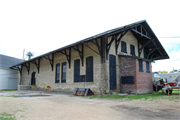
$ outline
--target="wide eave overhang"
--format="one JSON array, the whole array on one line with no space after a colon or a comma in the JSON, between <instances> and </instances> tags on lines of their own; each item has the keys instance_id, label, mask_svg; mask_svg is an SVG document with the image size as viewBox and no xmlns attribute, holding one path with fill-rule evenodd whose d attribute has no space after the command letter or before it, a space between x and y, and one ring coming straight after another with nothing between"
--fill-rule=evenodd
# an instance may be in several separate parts
<instances>
[{"instance_id":1,"label":"wide eave overhang","mask_svg":"<svg viewBox=\"0 0 180 120\"><path fill-rule=\"evenodd\" d=\"M73 47L75 46L86 43L87 42L91 42L96 39L97 41L97 38L104 38L103 40L107 40L106 38L112 36L119 35L117 34L129 31L131 31L133 35L137 38L138 41L142 46L145 49L150 53L148 57L144 59L148 60L146 61L151 61L165 59L169 59L169 57L165 50L152 30L146 21L147 20L143 20L141 21L127 25L104 32L93 36L79 41L61 48L54 50L36 57L27 61L25 61L21 63L14 65L10 67L12 69L17 66L24 65L24 64L32 62L41 58L45 58L45 57L58 52L71 48L75 48ZM140 48L137 49L139 49L138 51L140 54ZM101 55L103 54L98 54Z\"/></svg>"}]
</instances>

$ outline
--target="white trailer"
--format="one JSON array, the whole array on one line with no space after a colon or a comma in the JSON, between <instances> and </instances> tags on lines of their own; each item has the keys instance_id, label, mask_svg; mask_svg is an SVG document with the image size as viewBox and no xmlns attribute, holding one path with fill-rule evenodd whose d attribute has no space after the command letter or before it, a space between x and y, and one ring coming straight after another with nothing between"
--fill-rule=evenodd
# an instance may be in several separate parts
<instances>
[{"instance_id":1,"label":"white trailer","mask_svg":"<svg viewBox=\"0 0 180 120\"><path fill-rule=\"evenodd\" d=\"M153 90L158 91L161 89L162 89L163 94L166 90L166 93L168 93L168 95L171 94L173 89L180 89L180 70L179 72L173 73L158 74L154 74L153 77L153 88L157 88Z\"/></svg>"},{"instance_id":2,"label":"white trailer","mask_svg":"<svg viewBox=\"0 0 180 120\"><path fill-rule=\"evenodd\" d=\"M167 81L166 83L176 83L176 86L175 86L172 84L169 85L172 86L173 89L178 88L180 88L180 70L179 72L173 73L171 73L159 74L157 75L168 80Z\"/></svg>"}]
</instances>

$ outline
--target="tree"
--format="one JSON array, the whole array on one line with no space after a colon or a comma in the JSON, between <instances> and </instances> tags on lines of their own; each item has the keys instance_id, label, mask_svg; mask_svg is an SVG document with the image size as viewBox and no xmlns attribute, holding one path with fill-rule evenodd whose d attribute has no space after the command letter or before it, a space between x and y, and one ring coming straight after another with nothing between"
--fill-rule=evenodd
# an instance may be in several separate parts
<instances>
[{"instance_id":1,"label":"tree","mask_svg":"<svg viewBox=\"0 0 180 120\"><path fill-rule=\"evenodd\" d=\"M169 72L164 70L162 71L158 71L158 73L164 74L162 73L167 73Z\"/></svg>"},{"instance_id":2,"label":"tree","mask_svg":"<svg viewBox=\"0 0 180 120\"><path fill-rule=\"evenodd\" d=\"M179 70L175 70L169 72L172 73L180 71L180 69Z\"/></svg>"}]
</instances>

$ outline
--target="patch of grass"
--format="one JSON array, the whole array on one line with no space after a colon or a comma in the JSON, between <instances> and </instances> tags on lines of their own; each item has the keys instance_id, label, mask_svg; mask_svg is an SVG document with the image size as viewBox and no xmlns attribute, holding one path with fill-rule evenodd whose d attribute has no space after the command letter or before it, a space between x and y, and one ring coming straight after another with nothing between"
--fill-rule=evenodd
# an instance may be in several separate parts
<instances>
[{"instance_id":1,"label":"patch of grass","mask_svg":"<svg viewBox=\"0 0 180 120\"><path fill-rule=\"evenodd\" d=\"M180 95L180 90L174 89L173 88L172 94L175 95ZM159 90L158 93L162 93L162 90ZM166 93L167 92L163 93L166 94Z\"/></svg>"},{"instance_id":2,"label":"patch of grass","mask_svg":"<svg viewBox=\"0 0 180 120\"><path fill-rule=\"evenodd\" d=\"M173 91L180 91L179 89L173 89Z\"/></svg>"},{"instance_id":3,"label":"patch of grass","mask_svg":"<svg viewBox=\"0 0 180 120\"><path fill-rule=\"evenodd\" d=\"M16 120L13 118L5 118L0 116L0 120Z\"/></svg>"},{"instance_id":4,"label":"patch of grass","mask_svg":"<svg viewBox=\"0 0 180 120\"><path fill-rule=\"evenodd\" d=\"M102 99L118 99L133 100L137 100L139 99L148 100L148 99L152 101L154 100L161 99L168 99L169 101L180 100L180 97L166 96L161 92L155 92L151 94L137 95L118 95L112 94L114 95L107 95L109 96L105 95L93 95L88 97L91 99L95 98Z\"/></svg>"},{"instance_id":5,"label":"patch of grass","mask_svg":"<svg viewBox=\"0 0 180 120\"><path fill-rule=\"evenodd\" d=\"M173 89L172 94L180 94L180 90L174 90Z\"/></svg>"},{"instance_id":6,"label":"patch of grass","mask_svg":"<svg viewBox=\"0 0 180 120\"><path fill-rule=\"evenodd\" d=\"M8 96L4 96L7 97L16 97L14 98L18 97L14 95L10 95Z\"/></svg>"},{"instance_id":7,"label":"patch of grass","mask_svg":"<svg viewBox=\"0 0 180 120\"><path fill-rule=\"evenodd\" d=\"M12 97L10 96L5 96L8 97Z\"/></svg>"},{"instance_id":8,"label":"patch of grass","mask_svg":"<svg viewBox=\"0 0 180 120\"><path fill-rule=\"evenodd\" d=\"M17 91L17 89L3 89L5 90L1 90L4 91Z\"/></svg>"},{"instance_id":9,"label":"patch of grass","mask_svg":"<svg viewBox=\"0 0 180 120\"><path fill-rule=\"evenodd\" d=\"M13 116L10 114L3 112L4 113L0 113L0 120L15 120Z\"/></svg>"}]
</instances>

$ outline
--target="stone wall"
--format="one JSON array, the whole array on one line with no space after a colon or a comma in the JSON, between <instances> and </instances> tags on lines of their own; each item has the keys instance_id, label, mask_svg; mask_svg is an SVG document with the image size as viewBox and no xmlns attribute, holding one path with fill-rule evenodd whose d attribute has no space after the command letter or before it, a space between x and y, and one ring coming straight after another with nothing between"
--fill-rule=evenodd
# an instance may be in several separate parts
<instances>
[{"instance_id":1,"label":"stone wall","mask_svg":"<svg viewBox=\"0 0 180 120\"><path fill-rule=\"evenodd\" d=\"M109 74L109 59L104 63L102 65L100 56L87 47L85 45L84 48L84 56L83 63L83 67L80 59L80 61L80 75L85 75L86 73L86 58L90 56L93 56L93 76L94 81L92 82L82 82L74 83L74 60L79 59L79 53L73 49L71 49L71 60L70 62L71 66L69 69L69 65L67 61L66 56L61 53L55 53L54 56L53 72L52 70L49 61L44 58L40 58L40 65L39 74L36 67L34 63L30 63L30 67L29 76L25 66L22 67L22 85L30 85L31 83L31 74L36 71L36 84L38 89L42 90L46 90L48 85L49 86L50 86L52 91L73 92L75 88L82 88L86 87L91 89L94 93L103 93L108 92L110 91ZM109 53L111 55L115 55L116 57L116 87L117 89L114 91L120 92L120 83L121 71L120 67L125 65L118 55L116 55L115 46L115 41L114 41L111 46ZM134 45L135 47L135 52L137 56L138 54L138 42L137 40L130 31L126 33L126 34L122 39L122 41L125 41L127 45L127 55L130 55L130 44ZM60 78L61 78L62 64L64 62L66 62L67 67L66 68L66 83L61 83L61 79L59 83L55 83L56 64L60 63ZM98 48L92 43L90 42L86 43L86 44L96 51L98 51ZM120 43L118 50L118 54L121 53L121 45ZM110 42L111 38L112 37L108 37L108 41ZM136 61L134 58L133 64L135 65L134 62ZM98 39L99 45L100 43L100 39ZM139 83L139 88L141 89L140 85ZM143 54L142 52L142 56L143 58ZM68 49L67 52L68 54Z\"/></svg>"},{"instance_id":2,"label":"stone wall","mask_svg":"<svg viewBox=\"0 0 180 120\"><path fill-rule=\"evenodd\" d=\"M66 56L61 53L55 53L54 56L53 72L52 70L49 61L44 58L41 58L40 61L40 65L39 74L38 72L35 64L31 63L30 62L30 67L29 76L25 66L22 67L22 85L30 85L31 83L31 74L34 72L36 72L36 84L38 89L42 90L46 90L48 85L49 86L50 86L52 91L70 92L74 92L74 89L78 87L78 88L82 88L86 87L91 89L92 91L99 94L102 88L102 75L101 77L102 70L101 72L102 66L100 56L87 47L85 45L84 48L84 52L83 67L80 59L80 61L80 75L85 75L86 73L86 58L90 56L93 56L93 74L94 79L93 82L82 82L74 83L74 60L79 59L79 53L73 49L71 49L71 68L69 68L69 65L67 61ZM65 62L66 62L67 67L66 68L66 83L61 83L61 79L62 63ZM59 83L55 83L55 80L56 64L60 63L60 81ZM95 50L98 51L97 47L92 43L88 42L90 43L86 43L87 45L91 47ZM99 42L100 45L100 40L98 40ZM78 46L81 48L81 45ZM101 83L101 87L100 89L100 85Z\"/></svg>"}]
</instances>

